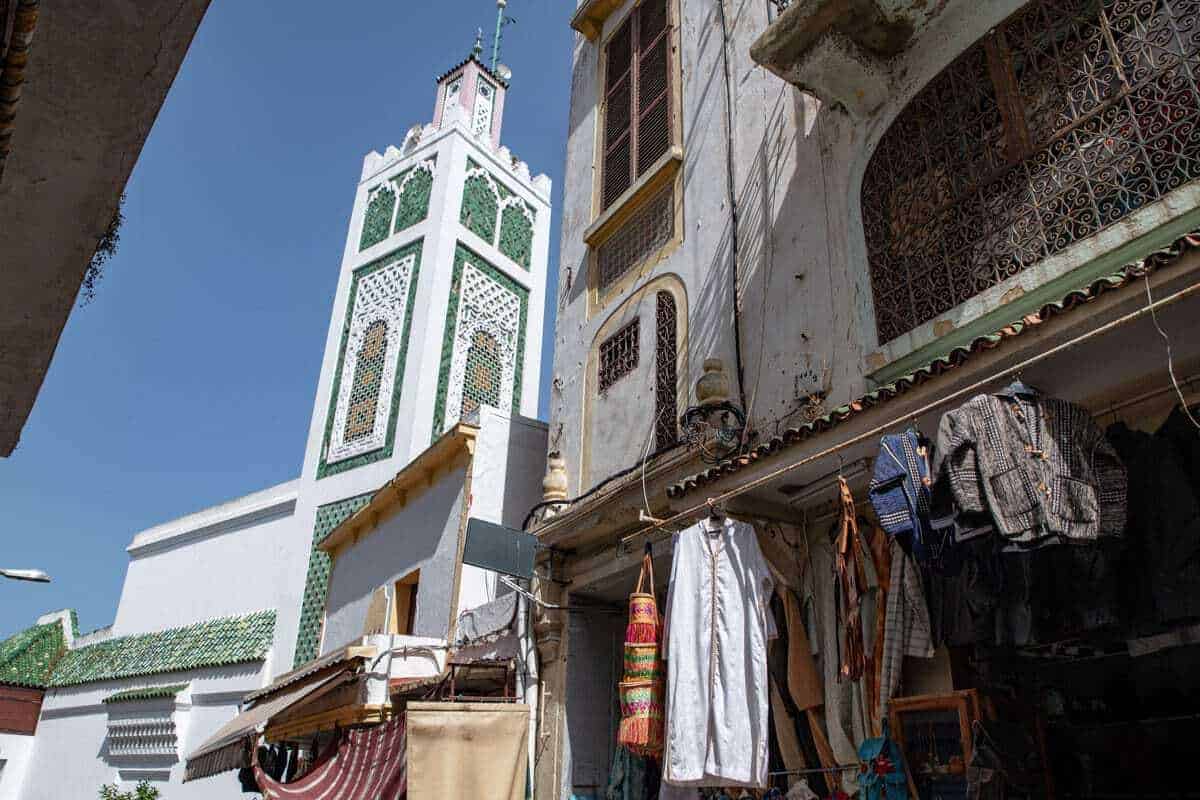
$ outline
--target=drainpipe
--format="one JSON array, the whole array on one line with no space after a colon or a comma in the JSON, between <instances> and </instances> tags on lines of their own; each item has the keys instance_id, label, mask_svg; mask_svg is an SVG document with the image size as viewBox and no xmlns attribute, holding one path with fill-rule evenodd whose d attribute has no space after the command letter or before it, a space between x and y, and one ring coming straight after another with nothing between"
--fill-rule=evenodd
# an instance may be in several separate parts
<instances>
[{"instance_id":1,"label":"drainpipe","mask_svg":"<svg viewBox=\"0 0 1200 800\"><path fill-rule=\"evenodd\" d=\"M536 721L538 717L537 713L539 684L538 675L538 655L532 633L532 627L529 623L529 616L532 610L529 603L524 596L518 593L516 627L518 647L520 651L519 668L516 678L516 691L530 708L529 725L529 733L527 743L527 772L529 784L527 788L527 796L534 797L534 764L537 729Z\"/></svg>"}]
</instances>

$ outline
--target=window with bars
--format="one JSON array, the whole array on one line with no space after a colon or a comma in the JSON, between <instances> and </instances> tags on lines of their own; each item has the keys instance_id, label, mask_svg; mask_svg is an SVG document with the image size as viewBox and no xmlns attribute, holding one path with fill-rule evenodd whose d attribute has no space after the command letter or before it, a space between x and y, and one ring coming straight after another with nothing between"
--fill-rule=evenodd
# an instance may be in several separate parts
<instances>
[{"instance_id":1,"label":"window with bars","mask_svg":"<svg viewBox=\"0 0 1200 800\"><path fill-rule=\"evenodd\" d=\"M481 404L499 407L500 403L503 367L500 348L495 338L485 331L475 331L466 358L466 371L463 387L462 416L476 412Z\"/></svg>"},{"instance_id":2,"label":"window with bars","mask_svg":"<svg viewBox=\"0 0 1200 800\"><path fill-rule=\"evenodd\" d=\"M675 445L678 439L677 416L677 314L675 297L669 292L660 290L656 297L656 392L655 413L656 450L662 450Z\"/></svg>"},{"instance_id":3,"label":"window with bars","mask_svg":"<svg viewBox=\"0 0 1200 800\"><path fill-rule=\"evenodd\" d=\"M675 234L675 218L674 185L668 185L640 208L618 229L596 249L597 286L601 290L606 290L632 269L652 256L671 241Z\"/></svg>"},{"instance_id":4,"label":"window with bars","mask_svg":"<svg viewBox=\"0 0 1200 800\"><path fill-rule=\"evenodd\" d=\"M604 393L614 384L637 368L639 360L640 319L635 318L602 343L599 349L599 392Z\"/></svg>"},{"instance_id":5,"label":"window with bars","mask_svg":"<svg viewBox=\"0 0 1200 800\"><path fill-rule=\"evenodd\" d=\"M607 209L669 150L672 136L671 65L672 61L668 0L642 0L627 17L605 45L603 151L601 167L601 209Z\"/></svg>"},{"instance_id":6,"label":"window with bars","mask_svg":"<svg viewBox=\"0 0 1200 800\"><path fill-rule=\"evenodd\" d=\"M882 138L863 177L862 205L879 341L888 342L1106 227L1200 176L1200 0L1036 0L980 40L930 82L905 108Z\"/></svg>"}]
</instances>

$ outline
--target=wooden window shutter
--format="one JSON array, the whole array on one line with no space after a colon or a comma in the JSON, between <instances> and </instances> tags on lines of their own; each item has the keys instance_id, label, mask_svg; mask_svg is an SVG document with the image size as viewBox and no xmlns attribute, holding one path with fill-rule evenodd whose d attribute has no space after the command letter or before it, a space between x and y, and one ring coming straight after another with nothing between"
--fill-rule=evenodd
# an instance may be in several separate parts
<instances>
[{"instance_id":1,"label":"wooden window shutter","mask_svg":"<svg viewBox=\"0 0 1200 800\"><path fill-rule=\"evenodd\" d=\"M633 105L634 97L634 16L629 16L606 45L605 58L606 63L604 145L602 168L602 207L606 209L631 186L633 177L634 123Z\"/></svg>"},{"instance_id":2,"label":"wooden window shutter","mask_svg":"<svg viewBox=\"0 0 1200 800\"><path fill-rule=\"evenodd\" d=\"M636 173L639 177L647 172L669 149L671 136L669 63L670 65L670 41L666 0L645 0L637 9L637 120L635 133L637 160Z\"/></svg>"}]
</instances>

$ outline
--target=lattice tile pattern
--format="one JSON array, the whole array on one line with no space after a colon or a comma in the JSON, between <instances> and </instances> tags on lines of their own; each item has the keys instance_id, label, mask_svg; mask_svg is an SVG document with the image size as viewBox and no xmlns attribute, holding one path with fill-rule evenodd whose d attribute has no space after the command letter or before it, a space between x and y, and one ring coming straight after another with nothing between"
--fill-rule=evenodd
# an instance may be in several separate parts
<instances>
[{"instance_id":1,"label":"lattice tile pattern","mask_svg":"<svg viewBox=\"0 0 1200 800\"><path fill-rule=\"evenodd\" d=\"M316 548L335 528L370 501L372 494L365 494L337 502L320 506L317 510L312 547L301 611L294 657L294 667L298 667L318 657L332 561L329 555Z\"/></svg>"},{"instance_id":2,"label":"lattice tile pattern","mask_svg":"<svg viewBox=\"0 0 1200 800\"><path fill-rule=\"evenodd\" d=\"M381 242L389 236L396 203L396 193L390 186L383 186L374 191L370 196L364 218L359 249L361 251Z\"/></svg>"},{"instance_id":3,"label":"lattice tile pattern","mask_svg":"<svg viewBox=\"0 0 1200 800\"><path fill-rule=\"evenodd\" d=\"M636 318L620 329L601 344L599 350L599 391L603 393L623 377L631 373L637 368L639 361L640 318Z\"/></svg>"},{"instance_id":4,"label":"lattice tile pattern","mask_svg":"<svg viewBox=\"0 0 1200 800\"><path fill-rule=\"evenodd\" d=\"M862 202L879 341L888 342L1123 218L1200 176L1200 0L1036 0L978 42L935 78L908 105L881 140L864 176Z\"/></svg>"},{"instance_id":5,"label":"lattice tile pattern","mask_svg":"<svg viewBox=\"0 0 1200 800\"><path fill-rule=\"evenodd\" d=\"M668 185L649 201L597 248L596 261L598 272L598 287L602 290L607 289L632 269L639 266L669 243L675 235L675 215L673 187Z\"/></svg>"},{"instance_id":6,"label":"lattice tile pattern","mask_svg":"<svg viewBox=\"0 0 1200 800\"><path fill-rule=\"evenodd\" d=\"M482 401L502 409L519 410L526 321L528 317L528 291L471 251L459 244L457 252L443 350L438 399L435 407L434 440ZM476 382L467 390L469 373Z\"/></svg>"},{"instance_id":7,"label":"lattice tile pattern","mask_svg":"<svg viewBox=\"0 0 1200 800\"><path fill-rule=\"evenodd\" d=\"M468 158L468 169L460 215L461 224L481 238L499 249L504 255L526 269L530 267L536 213L529 205L502 184L496 181L489 172Z\"/></svg>"},{"instance_id":8,"label":"lattice tile pattern","mask_svg":"<svg viewBox=\"0 0 1200 800\"><path fill-rule=\"evenodd\" d=\"M431 159L412 168L399 183L400 194L393 233L398 233L426 219L428 214L435 162Z\"/></svg>"},{"instance_id":9,"label":"lattice tile pattern","mask_svg":"<svg viewBox=\"0 0 1200 800\"><path fill-rule=\"evenodd\" d=\"M360 252L385 240L391 235L398 233L427 218L436 160L428 159L370 190L361 233L359 248Z\"/></svg>"},{"instance_id":10,"label":"lattice tile pattern","mask_svg":"<svg viewBox=\"0 0 1200 800\"><path fill-rule=\"evenodd\" d=\"M333 398L327 430L324 455L318 470L318 478L390 456L394 437L395 419L403 375L422 245L418 242L356 270L351 283L348 319L344 327L341 351L332 391Z\"/></svg>"}]
</instances>

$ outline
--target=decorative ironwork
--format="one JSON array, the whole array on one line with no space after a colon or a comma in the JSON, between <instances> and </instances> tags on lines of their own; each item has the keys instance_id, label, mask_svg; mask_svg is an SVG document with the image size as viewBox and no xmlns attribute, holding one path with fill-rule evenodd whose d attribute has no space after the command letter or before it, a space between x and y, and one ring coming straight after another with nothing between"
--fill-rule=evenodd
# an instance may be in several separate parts
<instances>
[{"instance_id":1,"label":"decorative ironwork","mask_svg":"<svg viewBox=\"0 0 1200 800\"><path fill-rule=\"evenodd\" d=\"M596 262L598 273L597 287L603 291L616 283L621 277L651 257L670 242L675 233L675 213L673 187L668 185L631 216L629 220L599 246L596 252Z\"/></svg>"},{"instance_id":2,"label":"decorative ironwork","mask_svg":"<svg viewBox=\"0 0 1200 800\"><path fill-rule=\"evenodd\" d=\"M689 446L700 451L704 463L715 464L727 459L740 448L746 426L746 416L740 408L730 401L691 407L685 411L682 420L685 438Z\"/></svg>"},{"instance_id":3,"label":"decorative ironwork","mask_svg":"<svg viewBox=\"0 0 1200 800\"><path fill-rule=\"evenodd\" d=\"M677 312L675 297L669 292L661 291L657 293L656 315L657 331L656 354L656 386L655 421L656 449L661 450L674 446L678 441L677 402Z\"/></svg>"},{"instance_id":4,"label":"decorative ironwork","mask_svg":"<svg viewBox=\"0 0 1200 800\"><path fill-rule=\"evenodd\" d=\"M602 343L599 349L599 391L603 393L623 377L634 371L639 365L640 318L635 318Z\"/></svg>"},{"instance_id":5,"label":"decorative ironwork","mask_svg":"<svg viewBox=\"0 0 1200 800\"><path fill-rule=\"evenodd\" d=\"M1200 0L1036 0L978 42L938 75L907 106L881 140L864 176L862 202L879 340L888 342L1123 218L1200 175L1200 89Z\"/></svg>"},{"instance_id":6,"label":"decorative ironwork","mask_svg":"<svg viewBox=\"0 0 1200 800\"><path fill-rule=\"evenodd\" d=\"M605 46L605 65L604 146L602 166L602 206L608 208L668 151L671 141L670 45L667 0L643 0L634 12L630 14Z\"/></svg>"}]
</instances>

